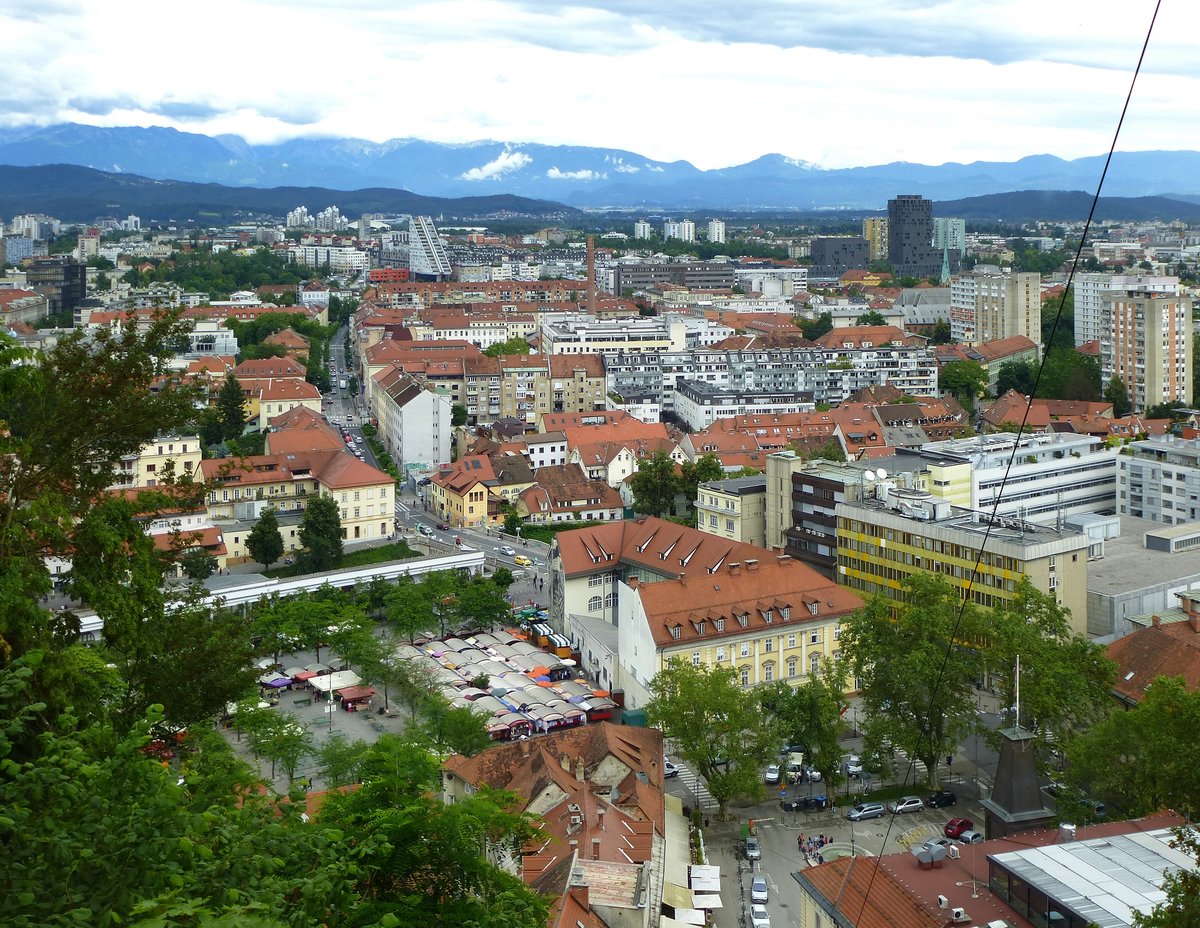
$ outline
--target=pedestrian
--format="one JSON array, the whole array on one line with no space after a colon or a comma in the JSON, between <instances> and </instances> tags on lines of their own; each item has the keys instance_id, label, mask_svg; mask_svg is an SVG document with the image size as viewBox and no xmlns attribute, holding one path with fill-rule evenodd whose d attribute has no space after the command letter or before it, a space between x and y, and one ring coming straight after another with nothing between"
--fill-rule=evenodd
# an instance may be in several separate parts
<instances>
[{"instance_id":1,"label":"pedestrian","mask_svg":"<svg viewBox=\"0 0 1200 928\"><path fill-rule=\"evenodd\" d=\"M804 838L803 832L797 838L797 844L798 852L803 852Z\"/></svg>"}]
</instances>

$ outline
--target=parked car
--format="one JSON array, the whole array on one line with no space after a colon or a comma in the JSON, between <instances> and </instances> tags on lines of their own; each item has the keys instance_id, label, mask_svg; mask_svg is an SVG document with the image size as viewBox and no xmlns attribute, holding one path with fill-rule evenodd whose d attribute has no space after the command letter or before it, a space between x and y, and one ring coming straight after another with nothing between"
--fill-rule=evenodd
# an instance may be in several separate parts
<instances>
[{"instance_id":1,"label":"parked car","mask_svg":"<svg viewBox=\"0 0 1200 928\"><path fill-rule=\"evenodd\" d=\"M940 808L955 805L957 800L956 796L953 792L943 790L932 793L926 801L926 805L930 808Z\"/></svg>"},{"instance_id":2,"label":"parked car","mask_svg":"<svg viewBox=\"0 0 1200 928\"><path fill-rule=\"evenodd\" d=\"M954 844L953 840L944 836L934 837L923 842L922 847L929 849L933 847L938 846L945 848Z\"/></svg>"},{"instance_id":3,"label":"parked car","mask_svg":"<svg viewBox=\"0 0 1200 928\"><path fill-rule=\"evenodd\" d=\"M771 785L779 784L780 780L780 766L777 764L771 764L765 769L764 780L766 784Z\"/></svg>"},{"instance_id":4,"label":"parked car","mask_svg":"<svg viewBox=\"0 0 1200 928\"><path fill-rule=\"evenodd\" d=\"M745 855L747 860L757 860L761 859L761 848L757 837L750 836L746 838Z\"/></svg>"},{"instance_id":5,"label":"parked car","mask_svg":"<svg viewBox=\"0 0 1200 928\"><path fill-rule=\"evenodd\" d=\"M904 796L893 801L888 804L888 810L894 814L900 814L921 811L926 806L919 796Z\"/></svg>"},{"instance_id":6,"label":"parked car","mask_svg":"<svg viewBox=\"0 0 1200 928\"><path fill-rule=\"evenodd\" d=\"M850 754L844 759L844 768L847 775L854 777L860 777L863 772L863 766L861 758L857 755Z\"/></svg>"},{"instance_id":7,"label":"parked car","mask_svg":"<svg viewBox=\"0 0 1200 928\"><path fill-rule=\"evenodd\" d=\"M753 877L751 888L751 899L752 903L756 903L765 904L768 900L768 885L765 877L761 876Z\"/></svg>"},{"instance_id":8,"label":"parked car","mask_svg":"<svg viewBox=\"0 0 1200 928\"><path fill-rule=\"evenodd\" d=\"M812 782L822 782L823 778L821 772L811 765L805 765L804 769L804 773L808 780Z\"/></svg>"},{"instance_id":9,"label":"parked car","mask_svg":"<svg viewBox=\"0 0 1200 928\"><path fill-rule=\"evenodd\" d=\"M749 915L749 928L771 928L769 914L765 906L760 904L752 904Z\"/></svg>"},{"instance_id":10,"label":"parked car","mask_svg":"<svg viewBox=\"0 0 1200 928\"><path fill-rule=\"evenodd\" d=\"M858 821L882 817L886 811L883 805L878 802L866 802L858 804L851 808L847 814L847 818L851 821Z\"/></svg>"},{"instance_id":11,"label":"parked car","mask_svg":"<svg viewBox=\"0 0 1200 928\"><path fill-rule=\"evenodd\" d=\"M944 835L949 838L958 839L963 833L973 829L974 822L968 818L956 817L948 821L943 830Z\"/></svg>"},{"instance_id":12,"label":"parked car","mask_svg":"<svg viewBox=\"0 0 1200 928\"><path fill-rule=\"evenodd\" d=\"M677 776L679 772L679 767L668 759L664 759L663 770L663 774L664 778L668 778Z\"/></svg>"},{"instance_id":13,"label":"parked car","mask_svg":"<svg viewBox=\"0 0 1200 928\"><path fill-rule=\"evenodd\" d=\"M514 556L516 552L512 547L507 545L503 545L498 548L498 552L506 556Z\"/></svg>"},{"instance_id":14,"label":"parked car","mask_svg":"<svg viewBox=\"0 0 1200 928\"><path fill-rule=\"evenodd\" d=\"M979 832L972 830L968 830L963 832L957 839L962 843L967 844L976 844L984 841L984 836Z\"/></svg>"}]
</instances>

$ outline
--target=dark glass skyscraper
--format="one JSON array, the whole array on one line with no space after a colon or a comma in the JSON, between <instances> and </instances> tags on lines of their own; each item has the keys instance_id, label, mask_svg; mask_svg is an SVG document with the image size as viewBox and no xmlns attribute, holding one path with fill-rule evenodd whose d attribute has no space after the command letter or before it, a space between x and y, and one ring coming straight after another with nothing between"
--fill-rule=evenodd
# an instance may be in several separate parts
<instances>
[{"instance_id":1,"label":"dark glass skyscraper","mask_svg":"<svg viewBox=\"0 0 1200 928\"><path fill-rule=\"evenodd\" d=\"M933 233L932 202L918 195L900 195L888 202L888 258L897 275L920 277L940 276L943 263L943 255L932 247Z\"/></svg>"}]
</instances>

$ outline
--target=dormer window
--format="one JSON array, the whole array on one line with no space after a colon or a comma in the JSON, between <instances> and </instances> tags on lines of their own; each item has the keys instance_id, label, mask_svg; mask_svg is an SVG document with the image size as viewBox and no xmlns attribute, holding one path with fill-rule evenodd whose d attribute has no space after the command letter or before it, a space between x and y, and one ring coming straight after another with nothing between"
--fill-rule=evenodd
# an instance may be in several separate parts
<instances>
[{"instance_id":1,"label":"dormer window","mask_svg":"<svg viewBox=\"0 0 1200 928\"><path fill-rule=\"evenodd\" d=\"M740 626L744 628L748 626L749 613L745 613L737 616L737 620Z\"/></svg>"},{"instance_id":2,"label":"dormer window","mask_svg":"<svg viewBox=\"0 0 1200 928\"><path fill-rule=\"evenodd\" d=\"M671 627L670 631L673 638L678 640L681 636L681 626L677 625L672 627Z\"/></svg>"},{"instance_id":3,"label":"dormer window","mask_svg":"<svg viewBox=\"0 0 1200 928\"><path fill-rule=\"evenodd\" d=\"M768 609L762 611L763 620L767 624L771 624L773 620L773 614L772 610Z\"/></svg>"},{"instance_id":4,"label":"dormer window","mask_svg":"<svg viewBox=\"0 0 1200 928\"><path fill-rule=\"evenodd\" d=\"M810 614L814 616L818 614L819 602L812 602L808 604L809 608Z\"/></svg>"},{"instance_id":5,"label":"dormer window","mask_svg":"<svg viewBox=\"0 0 1200 928\"><path fill-rule=\"evenodd\" d=\"M706 630L706 622L703 620L697 622L695 627L696 627L697 634L701 635L705 634Z\"/></svg>"},{"instance_id":6,"label":"dormer window","mask_svg":"<svg viewBox=\"0 0 1200 928\"><path fill-rule=\"evenodd\" d=\"M718 632L723 632L725 628L725 618L719 618L715 620L715 630Z\"/></svg>"},{"instance_id":7,"label":"dormer window","mask_svg":"<svg viewBox=\"0 0 1200 928\"><path fill-rule=\"evenodd\" d=\"M790 620L790 607L785 606L780 609L781 618L785 621Z\"/></svg>"}]
</instances>

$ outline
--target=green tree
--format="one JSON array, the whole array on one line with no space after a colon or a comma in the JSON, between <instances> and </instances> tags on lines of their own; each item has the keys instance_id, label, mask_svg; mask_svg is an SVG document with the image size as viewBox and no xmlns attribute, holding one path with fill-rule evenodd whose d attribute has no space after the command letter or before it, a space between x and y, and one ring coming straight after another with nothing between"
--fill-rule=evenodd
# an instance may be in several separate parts
<instances>
[{"instance_id":1,"label":"green tree","mask_svg":"<svg viewBox=\"0 0 1200 928\"><path fill-rule=\"evenodd\" d=\"M437 623L430 599L425 595L421 586L407 579L401 579L388 594L385 607L385 614L388 624L411 643L419 635L427 633L436 627Z\"/></svg>"},{"instance_id":2,"label":"green tree","mask_svg":"<svg viewBox=\"0 0 1200 928\"><path fill-rule=\"evenodd\" d=\"M1030 361L1008 361L1002 363L999 369L996 391L996 396L1002 396L1010 390L1015 390L1027 397L1033 395L1034 383L1037 373L1036 369Z\"/></svg>"},{"instance_id":3,"label":"green tree","mask_svg":"<svg viewBox=\"0 0 1200 928\"><path fill-rule=\"evenodd\" d=\"M304 547L303 562L307 572L320 572L334 569L343 556L342 533L340 510L332 495L322 494L311 500L305 510L300 529L299 538Z\"/></svg>"},{"instance_id":4,"label":"green tree","mask_svg":"<svg viewBox=\"0 0 1200 928\"><path fill-rule=\"evenodd\" d=\"M502 595L506 594L508 589L512 586L516 579L512 571L507 567L502 565L496 568L493 572L491 579L492 582Z\"/></svg>"},{"instance_id":5,"label":"green tree","mask_svg":"<svg viewBox=\"0 0 1200 928\"><path fill-rule=\"evenodd\" d=\"M809 674L795 687L783 682L776 683L762 699L787 744L804 744L806 751L806 761L821 773L829 789L833 790L840 780L841 740L847 727L841 716L845 708L844 685L845 671L834 661L825 661L816 674Z\"/></svg>"},{"instance_id":6,"label":"green tree","mask_svg":"<svg viewBox=\"0 0 1200 928\"><path fill-rule=\"evenodd\" d=\"M979 364L971 361L955 361L942 366L939 376L939 384L943 390L951 392L968 411L973 411L977 399L985 395L988 388L988 374L986 368Z\"/></svg>"},{"instance_id":7,"label":"green tree","mask_svg":"<svg viewBox=\"0 0 1200 928\"><path fill-rule=\"evenodd\" d=\"M1125 385L1118 375L1114 374L1110 379L1105 389L1104 396L1104 401L1112 404L1114 415L1118 417L1124 417L1132 411L1132 403Z\"/></svg>"},{"instance_id":8,"label":"green tree","mask_svg":"<svg viewBox=\"0 0 1200 928\"><path fill-rule=\"evenodd\" d=\"M1060 297L1047 300L1041 306L1041 322L1043 350L1048 353L1053 350L1064 351L1074 351L1074 320L1073 291L1068 290Z\"/></svg>"},{"instance_id":9,"label":"green tree","mask_svg":"<svg viewBox=\"0 0 1200 928\"><path fill-rule=\"evenodd\" d=\"M485 355L493 358L508 355L525 355L530 353L530 346L527 340L517 335L505 341L493 344L482 351Z\"/></svg>"},{"instance_id":10,"label":"green tree","mask_svg":"<svg viewBox=\"0 0 1200 928\"><path fill-rule=\"evenodd\" d=\"M326 788L330 789L357 784L360 780L360 767L370 746L362 740L349 741L341 732L335 732L316 749L315 757L320 776Z\"/></svg>"},{"instance_id":11,"label":"green tree","mask_svg":"<svg viewBox=\"0 0 1200 928\"><path fill-rule=\"evenodd\" d=\"M468 410L466 406L457 403L452 405L452 416L451 423L453 427L460 427L466 425L468 420Z\"/></svg>"},{"instance_id":12,"label":"green tree","mask_svg":"<svg viewBox=\"0 0 1200 928\"><path fill-rule=\"evenodd\" d=\"M931 335L931 342L935 345L940 345L949 344L953 342L952 332L950 324L947 320L938 320L934 325Z\"/></svg>"},{"instance_id":13,"label":"green tree","mask_svg":"<svg viewBox=\"0 0 1200 928\"><path fill-rule=\"evenodd\" d=\"M887 325L887 320L882 314L874 310L870 310L857 317L855 324L859 326L882 326Z\"/></svg>"},{"instance_id":14,"label":"green tree","mask_svg":"<svg viewBox=\"0 0 1200 928\"><path fill-rule=\"evenodd\" d=\"M1020 694L1021 724L1035 732L1044 747L1066 741L1074 731L1085 731L1106 715L1112 705L1111 690L1115 677L1115 665L1105 657L1104 648L1071 631L1069 610L1061 606L1053 595L1036 589L1027 577L1022 577L1013 600L992 610L988 624L986 649L982 653L986 669L998 682L1002 705L1011 706L1017 704L1016 671L1019 660L1021 671Z\"/></svg>"},{"instance_id":15,"label":"green tree","mask_svg":"<svg viewBox=\"0 0 1200 928\"><path fill-rule=\"evenodd\" d=\"M209 447L219 445L225 440L225 429L219 411L216 407L207 407L196 414L195 427L204 446Z\"/></svg>"},{"instance_id":16,"label":"green tree","mask_svg":"<svg viewBox=\"0 0 1200 928\"><path fill-rule=\"evenodd\" d=\"M827 311L810 320L804 320L800 322L800 327L803 337L810 341L814 341L833 330L833 320L831 312Z\"/></svg>"},{"instance_id":17,"label":"green tree","mask_svg":"<svg viewBox=\"0 0 1200 928\"><path fill-rule=\"evenodd\" d=\"M1143 411L1143 416L1148 419L1169 419L1173 421L1180 421L1186 418L1186 414L1180 411L1187 407L1182 401L1171 401L1169 402L1149 406Z\"/></svg>"},{"instance_id":18,"label":"green tree","mask_svg":"<svg viewBox=\"0 0 1200 928\"><path fill-rule=\"evenodd\" d=\"M634 507L638 512L653 516L659 517L673 513L676 496L680 490L680 479L676 472L675 462L665 450L659 450L649 457L642 460L631 482L634 499Z\"/></svg>"},{"instance_id":19,"label":"green tree","mask_svg":"<svg viewBox=\"0 0 1200 928\"><path fill-rule=\"evenodd\" d=\"M700 484L723 479L726 475L719 458L713 452L700 455L695 461L685 461L681 468L682 473L679 484L679 488L690 506L694 504Z\"/></svg>"},{"instance_id":20,"label":"green tree","mask_svg":"<svg viewBox=\"0 0 1200 928\"><path fill-rule=\"evenodd\" d=\"M255 752L271 761L271 779L275 778L276 764L280 766L290 781L295 779L295 772L301 760L311 755L316 747L312 731L290 715L268 712L263 714L259 724L255 725L251 733L251 741Z\"/></svg>"},{"instance_id":21,"label":"green tree","mask_svg":"<svg viewBox=\"0 0 1200 928\"><path fill-rule=\"evenodd\" d=\"M216 407L219 413L223 428L223 437L227 439L236 438L243 434L247 421L243 391L239 381L229 372L225 377L217 396Z\"/></svg>"},{"instance_id":22,"label":"green tree","mask_svg":"<svg viewBox=\"0 0 1200 928\"><path fill-rule=\"evenodd\" d=\"M1035 393L1038 398L1095 401L1100 400L1102 387L1100 366L1096 359L1073 350L1056 349L1047 355Z\"/></svg>"},{"instance_id":23,"label":"green tree","mask_svg":"<svg viewBox=\"0 0 1200 928\"><path fill-rule=\"evenodd\" d=\"M464 628L490 631L511 621L511 609L500 588L490 579L478 578L462 587L457 602L459 619Z\"/></svg>"},{"instance_id":24,"label":"green tree","mask_svg":"<svg viewBox=\"0 0 1200 928\"><path fill-rule=\"evenodd\" d=\"M246 540L247 549L254 560L269 570L271 565L282 558L284 551L284 544L274 506L263 510Z\"/></svg>"},{"instance_id":25,"label":"green tree","mask_svg":"<svg viewBox=\"0 0 1200 928\"><path fill-rule=\"evenodd\" d=\"M218 566L216 558L203 548L197 547L188 550L180 557L179 564L185 575L193 581L201 582L214 574Z\"/></svg>"},{"instance_id":26,"label":"green tree","mask_svg":"<svg viewBox=\"0 0 1200 928\"><path fill-rule=\"evenodd\" d=\"M471 757L487 749L492 742L486 727L486 719L467 707L454 707L443 698L434 697L422 705L419 729L423 734L422 742L430 744L439 752L451 753Z\"/></svg>"},{"instance_id":27,"label":"green tree","mask_svg":"<svg viewBox=\"0 0 1200 928\"><path fill-rule=\"evenodd\" d=\"M762 790L761 769L777 753L780 737L763 707L759 693L741 687L735 670L730 667L709 668L673 658L664 669L659 671L650 684L651 698L646 707L647 721L676 743L676 751L706 780L710 792L717 801L719 817L726 818L729 802L738 797L760 795Z\"/></svg>"},{"instance_id":28,"label":"green tree","mask_svg":"<svg viewBox=\"0 0 1200 928\"><path fill-rule=\"evenodd\" d=\"M973 687L981 672L981 659L975 651L961 646L964 642L978 641L984 630L980 611L974 604L960 600L957 590L941 577L914 573L902 583L903 602L893 619L890 601L877 595L863 608L841 622L841 651L851 673L861 681L861 695L866 718L863 728L868 745L878 749L892 744L925 764L931 788L937 788L937 760L952 752L977 719Z\"/></svg>"},{"instance_id":29,"label":"green tree","mask_svg":"<svg viewBox=\"0 0 1200 928\"><path fill-rule=\"evenodd\" d=\"M1194 786L1196 765L1200 762L1200 747L1194 735L1200 720L1200 692L1190 690L1181 678L1158 677L1147 687L1139 704L1127 711L1115 711L1067 744L1067 781L1092 795L1118 804L1123 812L1134 817L1171 807L1192 821L1200 811L1200 799Z\"/></svg>"}]
</instances>

